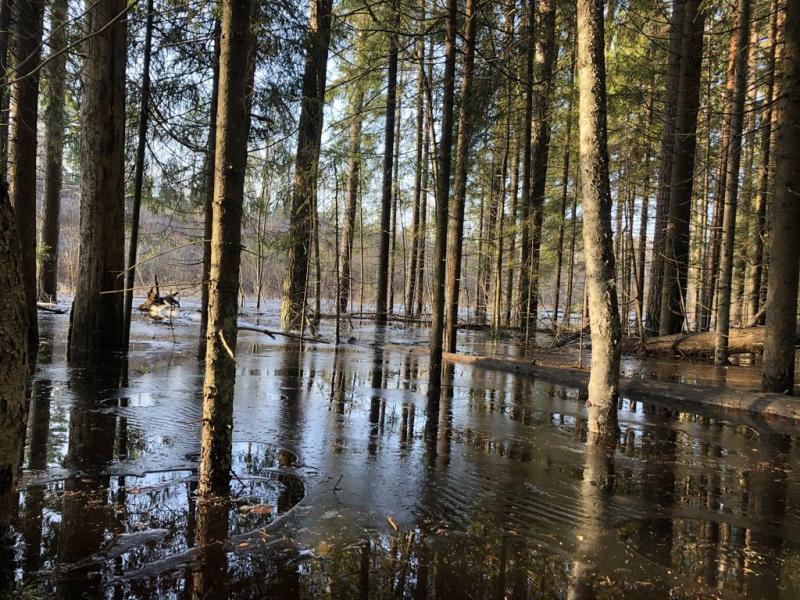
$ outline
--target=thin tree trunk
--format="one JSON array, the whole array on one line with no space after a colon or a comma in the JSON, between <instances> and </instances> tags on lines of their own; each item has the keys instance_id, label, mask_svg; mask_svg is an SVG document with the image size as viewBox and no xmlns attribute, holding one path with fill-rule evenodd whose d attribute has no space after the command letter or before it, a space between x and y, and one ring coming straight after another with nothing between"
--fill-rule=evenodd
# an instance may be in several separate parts
<instances>
[{"instance_id":1,"label":"thin tree trunk","mask_svg":"<svg viewBox=\"0 0 800 600\"><path fill-rule=\"evenodd\" d=\"M414 315L419 316L423 313L424 301L425 265L426 261L427 241L427 204L429 193L430 167L431 152L430 151L430 132L426 126L424 135L423 152L423 166L420 214L419 241L419 254L417 268L416 297Z\"/></svg>"},{"instance_id":2,"label":"thin tree trunk","mask_svg":"<svg viewBox=\"0 0 800 600\"><path fill-rule=\"evenodd\" d=\"M774 147L775 151L774 199L771 238L766 326L762 379L762 390L792 394L794 387L799 264L800 260L800 203L797 196L800 185L800 170L796 167L800 162L800 105L797 100L800 96L800 0L787 0L785 16L781 92L778 107L777 133Z\"/></svg>"},{"instance_id":3,"label":"thin tree trunk","mask_svg":"<svg viewBox=\"0 0 800 600\"><path fill-rule=\"evenodd\" d=\"M457 0L448 0L445 18L445 60L442 87L441 137L438 155L438 182L436 186L436 225L433 264L432 289L431 343L429 380L430 400L439 392L441 384L442 356L445 320L445 278L447 251L447 241L449 210L448 204L449 198L452 146L456 50Z\"/></svg>"},{"instance_id":4,"label":"thin tree trunk","mask_svg":"<svg viewBox=\"0 0 800 600\"><path fill-rule=\"evenodd\" d=\"M88 8L88 30L92 35L83 46L86 59L83 71L83 94L81 108L81 126L80 241L79 269L73 306L69 350L72 359L99 353L124 349L124 333L122 315L123 297L121 293L124 281L119 275L124 269L124 216L125 78L127 43L126 19L119 17L126 8L126 0L105 0Z\"/></svg>"},{"instance_id":5,"label":"thin tree trunk","mask_svg":"<svg viewBox=\"0 0 800 600\"><path fill-rule=\"evenodd\" d=\"M717 294L718 300L716 335L715 364L720 365L726 364L728 359L728 334L730 323L731 288L733 276L733 265L739 188L739 174L744 116L744 108L747 90L749 28L751 7L750 0L738 0L735 32L736 38L735 46L734 81L730 122L730 138L731 142L728 159L724 200L724 215L720 270Z\"/></svg>"},{"instance_id":6,"label":"thin tree trunk","mask_svg":"<svg viewBox=\"0 0 800 600\"><path fill-rule=\"evenodd\" d=\"M211 242L212 230L214 182L215 176L216 138L217 132L216 127L219 90L219 64L221 48L221 24L217 18L214 25L214 50L212 66L212 87L209 112L209 127L204 166L203 194L204 202L204 235L202 267L200 332L198 350L198 358L204 361L206 353L208 314L209 294L209 283L211 264Z\"/></svg>"},{"instance_id":7,"label":"thin tree trunk","mask_svg":"<svg viewBox=\"0 0 800 600\"><path fill-rule=\"evenodd\" d=\"M591 369L588 387L588 400L590 441L610 441L618 436L617 413L621 334L616 287L614 280L615 269L611 225L611 197L608 164L606 112L606 80L604 50L603 0L578 0L577 11L580 152L582 192L582 204L584 216L583 236L592 344Z\"/></svg>"},{"instance_id":8,"label":"thin tree trunk","mask_svg":"<svg viewBox=\"0 0 800 600\"><path fill-rule=\"evenodd\" d=\"M654 236L650 274L650 281L646 322L649 335L657 335L660 328L661 300L663 284L664 262L664 244L669 208L672 170L674 159L676 116L682 60L682 46L685 33L685 20L687 0L673 0L670 22L670 41L667 67L666 90L663 117L663 125L661 141L661 162L656 199Z\"/></svg>"},{"instance_id":9,"label":"thin tree trunk","mask_svg":"<svg viewBox=\"0 0 800 600\"><path fill-rule=\"evenodd\" d=\"M475 53L475 43L478 18L476 0L467 0L465 20L465 33L464 38L465 52L460 95L462 99L459 114L454 190L454 196L451 208L448 232L445 302L445 334L444 345L447 352L455 352L456 346L458 313L463 247L463 233L469 153L472 134L472 113L475 109L474 100L471 95Z\"/></svg>"},{"instance_id":10,"label":"thin tree trunk","mask_svg":"<svg viewBox=\"0 0 800 600\"><path fill-rule=\"evenodd\" d=\"M519 143L515 143L513 165L511 175L511 204L509 212L510 223L509 226L511 230L508 255L510 264L507 270L506 287L506 291L505 295L506 299L504 322L506 326L510 327L512 323L512 312L514 292L514 264L517 254L516 243L519 220L518 219L518 205L520 153Z\"/></svg>"},{"instance_id":11,"label":"thin tree trunk","mask_svg":"<svg viewBox=\"0 0 800 600\"><path fill-rule=\"evenodd\" d=\"M574 282L574 277L575 257L577 234L577 203L580 189L579 168L576 168L575 185L571 214L570 257L568 264L567 289L564 310L564 321L570 324L571 316Z\"/></svg>"},{"instance_id":12,"label":"thin tree trunk","mask_svg":"<svg viewBox=\"0 0 800 600\"><path fill-rule=\"evenodd\" d=\"M12 51L14 58L14 77L18 80L14 87L15 117L13 121L11 146L12 158L9 194L14 204L17 226L23 249L23 279L25 287L25 297L28 314L28 342L27 347L31 364L35 364L38 347L38 324L36 308L37 295L36 258L37 251L36 198L36 171L38 131L39 65L43 30L44 0L28 0L13 4L13 30Z\"/></svg>"},{"instance_id":13,"label":"thin tree trunk","mask_svg":"<svg viewBox=\"0 0 800 600\"><path fill-rule=\"evenodd\" d=\"M199 491L201 495L225 496L229 491L231 460L234 389L235 383L239 277L241 246L241 224L250 116L251 86L254 37L249 26L255 4L247 0L224 0L222 6L219 103L216 126L217 132L215 159L211 270L209 284L209 312L206 363L203 396L203 412L199 474Z\"/></svg>"},{"instance_id":14,"label":"thin tree trunk","mask_svg":"<svg viewBox=\"0 0 800 600\"><path fill-rule=\"evenodd\" d=\"M397 240L397 231L398 213L401 209L400 205L399 182L399 164L401 132L402 96L403 82L401 77L400 83L401 95L396 102L396 109L394 143L394 156L391 217L390 248L389 256L390 260L389 275L388 304L387 310L389 314L394 314L394 301L395 279L397 254L396 250Z\"/></svg>"},{"instance_id":15,"label":"thin tree trunk","mask_svg":"<svg viewBox=\"0 0 800 600\"><path fill-rule=\"evenodd\" d=\"M39 272L39 295L43 300L53 302L57 301L57 287L60 217L60 197L62 184L64 131L65 126L66 32L67 10L67 0L54 0L51 7L50 26L50 62L45 68L43 82L46 105L44 113L45 129L45 176L42 209L42 254Z\"/></svg>"},{"instance_id":16,"label":"thin tree trunk","mask_svg":"<svg viewBox=\"0 0 800 600\"><path fill-rule=\"evenodd\" d=\"M770 3L772 14L770 21L768 62L766 68L766 90L761 121L760 155L761 155L758 173L758 187L755 205L756 222L752 243L752 264L749 283L749 316L757 315L761 307L761 294L763 266L765 262L765 240L767 233L767 214L768 192L772 167L772 158L773 138L777 132L776 121L778 113L774 108L778 98L775 76L778 41L778 31L779 13L777 0Z\"/></svg>"},{"instance_id":17,"label":"thin tree trunk","mask_svg":"<svg viewBox=\"0 0 800 600\"><path fill-rule=\"evenodd\" d=\"M10 30L11 16L11 0L0 0L0 179L5 182L8 172L8 153L9 147L8 143L9 119L10 114L9 91L6 84L9 67L9 46L11 34Z\"/></svg>"},{"instance_id":18,"label":"thin tree trunk","mask_svg":"<svg viewBox=\"0 0 800 600\"><path fill-rule=\"evenodd\" d=\"M131 227L125 283L125 296L123 310L123 325L125 340L125 348L129 346L131 316L135 270L138 245L140 212L145 162L146 141L148 124L150 95L150 71L153 19L153 0L148 0L146 7L146 19L144 49L142 72L142 84L137 146L134 179L134 190L131 219Z\"/></svg>"},{"instance_id":19,"label":"thin tree trunk","mask_svg":"<svg viewBox=\"0 0 800 600\"><path fill-rule=\"evenodd\" d=\"M669 212L664 243L664 266L661 308L661 315L659 320L660 334L667 335L681 331L685 317L685 294L687 277L689 242L689 229L692 193L700 78L702 62L703 35L706 12L698 0L688 0L686 6L686 19L678 100L676 108L676 122L673 163L671 177Z\"/></svg>"},{"instance_id":20,"label":"thin tree trunk","mask_svg":"<svg viewBox=\"0 0 800 600\"><path fill-rule=\"evenodd\" d=\"M310 30L303 77L301 109L298 130L298 138L293 186L290 220L289 247L281 308L281 328L286 331L297 328L304 319L302 311L306 301L306 276L310 258L309 245L312 235L321 140L331 22L332 0L310 0Z\"/></svg>"},{"instance_id":21,"label":"thin tree trunk","mask_svg":"<svg viewBox=\"0 0 800 600\"><path fill-rule=\"evenodd\" d=\"M379 260L377 278L377 291L376 300L377 324L382 325L386 323L388 310L387 303L390 280L389 266L392 189L396 108L396 96L399 47L396 32L392 32L389 36L389 46L384 141L383 174L380 230L379 235ZM393 3L392 10L396 15L397 7Z\"/></svg>"}]
</instances>

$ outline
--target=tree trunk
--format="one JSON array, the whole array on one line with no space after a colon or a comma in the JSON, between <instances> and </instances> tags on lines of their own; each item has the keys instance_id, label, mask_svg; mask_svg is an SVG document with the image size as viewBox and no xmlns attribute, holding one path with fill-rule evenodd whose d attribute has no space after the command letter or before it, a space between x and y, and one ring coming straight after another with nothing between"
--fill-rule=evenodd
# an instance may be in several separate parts
<instances>
[{"instance_id":1,"label":"tree trunk","mask_svg":"<svg viewBox=\"0 0 800 600\"><path fill-rule=\"evenodd\" d=\"M441 139L439 149L436 194L436 223L433 266L432 289L431 346L429 379L430 399L440 390L441 382L442 358L445 318L445 276L447 252L447 238L449 209L448 205L449 197L452 145L456 50L457 0L448 0L445 19L445 60L442 87Z\"/></svg>"},{"instance_id":2,"label":"tree trunk","mask_svg":"<svg viewBox=\"0 0 800 600\"><path fill-rule=\"evenodd\" d=\"M228 495L230 479L233 407L236 362L235 357L237 334L239 277L241 246L241 222L250 117L251 85L254 38L249 27L255 4L247 0L225 0L222 5L222 17L219 97L218 101L212 236L212 255L209 285L209 311L206 362L203 396L203 413L199 475L199 491L201 495Z\"/></svg>"},{"instance_id":3,"label":"tree trunk","mask_svg":"<svg viewBox=\"0 0 800 600\"><path fill-rule=\"evenodd\" d=\"M724 205L723 233L718 288L717 292L718 302L716 332L715 364L721 365L727 364L728 354L728 334L730 326L731 287L733 278L734 253L739 185L739 174L744 116L744 107L747 89L749 28L751 7L750 0L738 0L735 34L736 38L735 46L734 81L730 122L730 136L731 142L728 159Z\"/></svg>"},{"instance_id":4,"label":"tree trunk","mask_svg":"<svg viewBox=\"0 0 800 600\"><path fill-rule=\"evenodd\" d=\"M25 392L28 373L27 352L27 311L22 270L22 250L13 209L10 204L7 185L3 181L0 185L0 280L4 290L0 297L0 544L12 544L10 526L18 505L17 484L22 455L25 426L27 421Z\"/></svg>"},{"instance_id":5,"label":"tree trunk","mask_svg":"<svg viewBox=\"0 0 800 600\"><path fill-rule=\"evenodd\" d=\"M0 0L0 179L6 181L8 170L8 145L9 117L10 113L9 92L6 82L8 78L10 60L9 55L11 11L11 0Z\"/></svg>"},{"instance_id":6,"label":"tree trunk","mask_svg":"<svg viewBox=\"0 0 800 600\"><path fill-rule=\"evenodd\" d=\"M203 194L204 202L204 235L202 268L200 332L198 350L198 358L204 361L206 352L209 292L209 281L211 265L211 240L213 225L213 203L215 168L216 129L219 89L219 65L221 46L221 24L217 18L214 25L214 51L212 65L212 88L209 111L209 127L204 166Z\"/></svg>"},{"instance_id":7,"label":"tree trunk","mask_svg":"<svg viewBox=\"0 0 800 600\"><path fill-rule=\"evenodd\" d=\"M588 389L589 430L592 441L611 440L618 436L617 414L621 334L615 278L615 269L611 223L611 204L607 144L606 105L606 80L604 50L603 0L578 0L577 13L579 104L579 121L582 204L584 216L583 234L592 340L591 370Z\"/></svg>"},{"instance_id":8,"label":"tree trunk","mask_svg":"<svg viewBox=\"0 0 800 600\"><path fill-rule=\"evenodd\" d=\"M377 293L376 300L377 324L382 325L386 323L388 309L387 305L388 293L388 287L391 283L390 279L389 266L393 166L396 111L396 98L398 59L399 51L397 34L393 32L389 34L389 46L385 121L381 213L379 256L377 279ZM396 14L397 8L393 3L391 13Z\"/></svg>"},{"instance_id":9,"label":"tree trunk","mask_svg":"<svg viewBox=\"0 0 800 600\"><path fill-rule=\"evenodd\" d=\"M92 35L82 47L87 58L83 70L83 95L81 107L81 157L80 208L81 212L79 269L73 306L69 348L70 358L123 349L124 339L122 316L123 297L121 293L124 281L120 275L124 269L125 79L127 44L126 21L124 17L126 0L107 0L92 5L88 12L88 30Z\"/></svg>"},{"instance_id":10,"label":"tree trunk","mask_svg":"<svg viewBox=\"0 0 800 600\"><path fill-rule=\"evenodd\" d=\"M563 318L564 322L569 323L571 318L574 280L575 252L577 233L577 204L580 185L578 173L579 169L576 169L575 187L573 197L570 222L571 226L570 241L570 249L569 253L570 259L568 263L567 286Z\"/></svg>"},{"instance_id":11,"label":"tree trunk","mask_svg":"<svg viewBox=\"0 0 800 600\"><path fill-rule=\"evenodd\" d=\"M469 153L473 126L472 120L475 107L472 95L472 81L474 66L476 31L478 18L476 0L467 0L465 19L465 34L464 39L465 51L461 87L461 103L459 114L454 190L454 194L448 228L445 303L445 336L444 345L447 352L455 352L457 336L457 327L463 245L463 235Z\"/></svg>"},{"instance_id":12,"label":"tree trunk","mask_svg":"<svg viewBox=\"0 0 800 600\"><path fill-rule=\"evenodd\" d=\"M702 63L703 35L706 12L698 0L688 0L686 4L685 36L682 51L679 91L676 109L676 123L673 153L674 160L671 172L670 200L664 244L664 267L659 331L661 335L681 332L685 317L685 295L687 276L689 244L689 231L692 193L700 78Z\"/></svg>"},{"instance_id":13,"label":"tree trunk","mask_svg":"<svg viewBox=\"0 0 800 600\"><path fill-rule=\"evenodd\" d=\"M412 245L408 284L405 302L405 315L410 318L414 313L414 303L416 296L417 273L420 249L424 242L420 235L421 213L423 189L422 190L423 152L424 137L425 83L424 63L425 55L424 26L426 11L425 0L419 0L419 15L420 23L416 48L417 68L416 111L415 122L416 126L415 149L415 176L412 202L413 206L412 225Z\"/></svg>"},{"instance_id":14,"label":"tree trunk","mask_svg":"<svg viewBox=\"0 0 800 600\"><path fill-rule=\"evenodd\" d=\"M765 80L766 92L761 120L760 161L758 172L758 187L755 205L756 223L751 245L752 251L752 264L749 281L749 315L755 315L760 311L763 266L765 261L765 240L767 233L767 216L768 193L772 164L771 152L777 128L775 122L779 112L773 109L778 99L778 87L775 80L779 14L777 0L773 0L770 5L772 14L770 21L768 62L766 67Z\"/></svg>"},{"instance_id":15,"label":"tree trunk","mask_svg":"<svg viewBox=\"0 0 800 600\"><path fill-rule=\"evenodd\" d=\"M302 314L306 296L306 277L310 255L308 243L312 240L313 216L317 186L319 158L321 140L331 22L332 0L310 0L310 30L302 86L302 96L290 218L289 246L281 309L281 328L286 331L299 327L304 320Z\"/></svg>"},{"instance_id":16,"label":"tree trunk","mask_svg":"<svg viewBox=\"0 0 800 600\"><path fill-rule=\"evenodd\" d=\"M540 261L543 217L550 139L550 101L553 87L552 82L553 70L556 57L555 25L556 9L556 0L538 0L537 7L540 29L536 44L535 79L535 98L532 133L532 162L531 203L532 215L530 239L530 277L527 289L525 330L527 335L537 327L540 277Z\"/></svg>"},{"instance_id":17,"label":"tree trunk","mask_svg":"<svg viewBox=\"0 0 800 600\"><path fill-rule=\"evenodd\" d=\"M666 90L663 115L663 125L661 141L661 162L656 199L654 236L650 274L647 315L646 320L648 334L658 335L661 310L661 292L663 285L664 261L664 242L669 208L671 176L674 158L676 115L682 59L682 46L685 29L685 12L687 0L673 0L670 21L670 41L667 67Z\"/></svg>"},{"instance_id":18,"label":"tree trunk","mask_svg":"<svg viewBox=\"0 0 800 600\"><path fill-rule=\"evenodd\" d=\"M510 235L508 257L509 255L509 266L507 270L506 287L505 293L506 301L504 322L509 328L512 323L512 315L514 292L514 275L515 265L513 264L517 256L517 249L516 244L519 219L518 220L519 206L518 200L519 184L520 151L519 142L515 143L513 163L511 174L511 205L509 211L509 219Z\"/></svg>"},{"instance_id":19,"label":"tree trunk","mask_svg":"<svg viewBox=\"0 0 800 600\"><path fill-rule=\"evenodd\" d=\"M785 18L781 92L778 107L777 135L775 145L774 203L773 208L767 303L766 332L764 350L762 381L763 390L792 394L794 386L798 288L798 273L800 258L800 202L797 195L800 188L800 170L796 167L800 162L800 102L800 0L787 0Z\"/></svg>"},{"instance_id":20,"label":"tree trunk","mask_svg":"<svg viewBox=\"0 0 800 600\"><path fill-rule=\"evenodd\" d=\"M147 0L141 95L137 145L135 161L134 188L132 207L130 236L125 284L125 291L123 313L125 347L129 347L130 328L134 281L137 257L139 232L139 225L145 162L150 95L150 72L153 20L153 0Z\"/></svg>"},{"instance_id":21,"label":"tree trunk","mask_svg":"<svg viewBox=\"0 0 800 600\"><path fill-rule=\"evenodd\" d=\"M36 259L37 250L36 211L36 171L38 132L39 64L40 60L43 25L44 0L30 0L23 2L16 2L13 6L13 30L12 51L14 58L14 77L17 81L14 88L15 117L13 121L11 147L12 156L9 194L14 203L17 226L23 250L22 259L26 303L28 315L28 339L27 346L31 365L35 364L38 347L38 325L36 307L37 296Z\"/></svg>"},{"instance_id":22,"label":"tree trunk","mask_svg":"<svg viewBox=\"0 0 800 600\"><path fill-rule=\"evenodd\" d=\"M387 311L389 315L394 313L394 299L397 252L397 234L398 212L402 210L400 204L399 165L401 134L402 97L403 81L401 77L399 84L401 96L396 98L394 145L393 177L391 211L390 246L389 256L390 260L389 271Z\"/></svg>"},{"instance_id":23,"label":"tree trunk","mask_svg":"<svg viewBox=\"0 0 800 600\"><path fill-rule=\"evenodd\" d=\"M429 193L430 165L431 156L430 147L431 146L429 129L426 126L425 131L423 147L423 157L422 192L420 212L419 243L419 254L417 268L417 274L415 308L414 314L418 316L422 315L424 303L423 301L424 295L425 269L427 244L427 205Z\"/></svg>"},{"instance_id":24,"label":"tree trunk","mask_svg":"<svg viewBox=\"0 0 800 600\"><path fill-rule=\"evenodd\" d=\"M46 104L44 113L45 129L45 152L44 195L42 205L42 255L39 273L39 297L46 301L55 302L57 298L57 283L60 219L60 200L63 167L62 163L65 120L64 108L65 102L66 54L65 50L66 42L67 0L56 0L52 3L50 22L50 53L51 61L46 67L43 81Z\"/></svg>"}]
</instances>

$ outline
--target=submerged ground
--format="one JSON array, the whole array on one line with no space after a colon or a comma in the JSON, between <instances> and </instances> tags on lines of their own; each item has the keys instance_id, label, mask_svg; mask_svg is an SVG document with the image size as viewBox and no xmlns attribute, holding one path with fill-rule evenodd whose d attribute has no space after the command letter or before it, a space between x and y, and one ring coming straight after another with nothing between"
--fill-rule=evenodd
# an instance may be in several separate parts
<instances>
[{"instance_id":1,"label":"submerged ground","mask_svg":"<svg viewBox=\"0 0 800 600\"><path fill-rule=\"evenodd\" d=\"M614 454L586 450L584 411L575 391L540 381L458 365L438 404L427 402L427 330L392 326L381 332L365 321L347 334L339 351L326 344L299 345L249 332L239 334L232 502L199 510L194 496L202 400L202 368L195 359L197 323L181 318L171 325L140 320L133 325L134 347L126 369L68 367L64 358L68 315L39 315L43 344L32 396L15 548L1 557L2 577L26 597L311 597L500 598L551 597L709 597L800 598L800 447L781 427L745 425L624 400L620 413L622 435ZM515 354L512 344L465 332L461 348ZM272 311L261 322L276 326Z\"/></svg>"}]
</instances>

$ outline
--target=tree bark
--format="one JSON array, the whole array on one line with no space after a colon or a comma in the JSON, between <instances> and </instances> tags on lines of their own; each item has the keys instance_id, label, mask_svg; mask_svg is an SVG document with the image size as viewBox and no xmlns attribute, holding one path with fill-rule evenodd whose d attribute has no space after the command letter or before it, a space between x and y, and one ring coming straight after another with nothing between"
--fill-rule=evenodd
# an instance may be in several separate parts
<instances>
[{"instance_id":1,"label":"tree bark","mask_svg":"<svg viewBox=\"0 0 800 600\"><path fill-rule=\"evenodd\" d=\"M748 68L748 48L751 5L749 0L738 0L736 23L735 61L734 66L735 73L730 122L730 136L731 142L728 159L724 200L724 214L720 269L717 294L718 302L716 336L715 365L723 365L727 363L728 355L728 335L730 324L731 289L734 264L734 249L739 188L739 172L741 157L742 134L744 119L744 107L747 90Z\"/></svg>"},{"instance_id":2,"label":"tree bark","mask_svg":"<svg viewBox=\"0 0 800 600\"><path fill-rule=\"evenodd\" d=\"M317 186L318 170L324 107L331 20L332 0L311 0L309 38L302 85L302 96L294 179L293 183L290 221L289 246L281 309L281 326L286 331L299 327L303 319L302 311L305 304L306 290L306 276L310 256L309 245L312 238L313 216Z\"/></svg>"},{"instance_id":3,"label":"tree bark","mask_svg":"<svg viewBox=\"0 0 800 600\"><path fill-rule=\"evenodd\" d=\"M91 5L87 13L90 36L83 49L87 57L83 71L83 96L81 108L81 157L80 208L81 212L79 269L73 306L69 347L71 359L123 349L124 337L122 314L122 273L124 269L124 208L125 84L127 34L125 16L126 0L106 0Z\"/></svg>"},{"instance_id":4,"label":"tree bark","mask_svg":"<svg viewBox=\"0 0 800 600\"><path fill-rule=\"evenodd\" d=\"M6 82L8 78L9 64L9 46L11 34L10 30L11 14L11 0L0 0L0 85L0 121L0 179L6 180L8 172L8 138L10 110L9 91Z\"/></svg>"},{"instance_id":5,"label":"tree bark","mask_svg":"<svg viewBox=\"0 0 800 600\"><path fill-rule=\"evenodd\" d=\"M617 408L619 381L621 331L615 280L615 269L611 223L611 199L607 145L606 104L606 80L604 46L603 0L578 0L577 11L579 106L579 122L582 202L584 217L583 235L592 341L591 371L588 388L589 432L594 442L614 439L618 435Z\"/></svg>"},{"instance_id":6,"label":"tree bark","mask_svg":"<svg viewBox=\"0 0 800 600\"><path fill-rule=\"evenodd\" d=\"M448 0L445 19L445 59L442 88L441 138L439 148L436 194L436 222L432 284L431 349L429 372L430 401L437 395L441 385L442 357L445 319L445 278L447 251L447 238L449 209L448 205L449 199L452 146L456 51L457 0Z\"/></svg>"},{"instance_id":7,"label":"tree bark","mask_svg":"<svg viewBox=\"0 0 800 600\"><path fill-rule=\"evenodd\" d=\"M381 212L379 244L379 260L377 278L377 291L376 302L377 324L382 325L386 323L388 309L387 303L390 280L389 265L392 194L392 179L393 173L397 77L399 49L397 35L394 31L389 36L389 45L384 140L383 170ZM396 15L396 6L392 4L392 14Z\"/></svg>"},{"instance_id":8,"label":"tree bark","mask_svg":"<svg viewBox=\"0 0 800 600\"><path fill-rule=\"evenodd\" d=\"M762 390L793 394L795 369L798 281L800 262L800 202L797 197L800 186L800 170L796 167L800 162L800 102L800 0L787 0L785 16L781 93L778 106L777 136L775 146L774 202L773 207L765 340L762 379Z\"/></svg>"},{"instance_id":9,"label":"tree bark","mask_svg":"<svg viewBox=\"0 0 800 600\"><path fill-rule=\"evenodd\" d=\"M702 65L703 34L706 11L697 0L688 0L686 4L685 32L682 51L679 91L676 109L676 123L673 153L674 160L671 172L670 199L664 245L664 266L659 333L663 335L680 332L685 318L685 295L687 276L689 244L689 232L693 178L700 77Z\"/></svg>"},{"instance_id":10,"label":"tree bark","mask_svg":"<svg viewBox=\"0 0 800 600\"><path fill-rule=\"evenodd\" d=\"M153 20L153 0L147 0L144 48L143 52L142 83L137 145L135 161L134 186L131 216L131 227L125 283L125 291L123 311L123 325L125 340L125 348L129 347L130 328L134 281L138 247L139 225L145 162L150 95L150 72Z\"/></svg>"},{"instance_id":11,"label":"tree bark","mask_svg":"<svg viewBox=\"0 0 800 600\"><path fill-rule=\"evenodd\" d=\"M448 227L448 244L446 272L445 309L445 336L444 345L447 352L454 352L456 348L458 313L462 260L464 219L469 156L473 127L474 98L472 98L472 82L474 66L476 33L478 16L476 0L467 0L465 18L464 53L461 87L455 174L454 195Z\"/></svg>"},{"instance_id":12,"label":"tree bark","mask_svg":"<svg viewBox=\"0 0 800 600\"><path fill-rule=\"evenodd\" d=\"M17 226L23 249L23 276L28 317L28 340L27 345L31 365L35 363L38 347L38 323L36 310L37 292L36 262L37 246L36 183L36 169L38 138L39 73L36 69L40 63L43 28L44 0L30 0L25 2L17 2L12 5L13 30L12 51L14 58L14 78L18 80L13 89L15 110L11 138L11 151L12 155L9 193L14 203Z\"/></svg>"},{"instance_id":13,"label":"tree bark","mask_svg":"<svg viewBox=\"0 0 800 600\"><path fill-rule=\"evenodd\" d=\"M25 392L28 373L27 350L27 310L22 269L22 249L14 214L9 198L7 185L3 181L0 185L0 284L4 292L0 295L0 544L9 544L10 526L18 505L17 487L27 415Z\"/></svg>"},{"instance_id":14,"label":"tree bark","mask_svg":"<svg viewBox=\"0 0 800 600\"><path fill-rule=\"evenodd\" d=\"M51 7L50 28L51 61L46 67L43 81L46 104L44 113L45 129L45 154L44 195L42 205L42 254L39 273L39 298L54 303L57 299L57 286L60 216L60 198L62 183L62 166L65 119L64 107L65 103L66 53L66 42L67 0L54 0Z\"/></svg>"},{"instance_id":15,"label":"tree bark","mask_svg":"<svg viewBox=\"0 0 800 600\"><path fill-rule=\"evenodd\" d=\"M209 283L209 317L207 327L207 346L203 401L203 413L199 475L199 494L227 495L230 477L234 388L235 381L239 278L241 246L241 223L250 118L251 86L254 37L249 29L255 4L248 0L224 0L222 7L220 72L215 161L211 267Z\"/></svg>"},{"instance_id":16,"label":"tree bark","mask_svg":"<svg viewBox=\"0 0 800 600\"><path fill-rule=\"evenodd\" d=\"M679 83L682 58L682 46L685 28L686 0L673 0L670 21L670 41L667 67L666 90L664 105L661 145L661 162L656 199L654 236L650 274L647 315L646 320L648 334L658 335L661 310L661 292L663 285L664 261L664 243L669 205L671 177L674 158L676 105L678 101Z\"/></svg>"}]
</instances>

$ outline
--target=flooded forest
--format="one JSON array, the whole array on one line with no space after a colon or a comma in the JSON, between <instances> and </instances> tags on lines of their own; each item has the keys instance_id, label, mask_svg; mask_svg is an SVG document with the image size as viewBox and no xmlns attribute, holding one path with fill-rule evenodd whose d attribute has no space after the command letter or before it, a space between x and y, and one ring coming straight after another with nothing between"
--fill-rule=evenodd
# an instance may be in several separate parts
<instances>
[{"instance_id":1,"label":"flooded forest","mask_svg":"<svg viewBox=\"0 0 800 600\"><path fill-rule=\"evenodd\" d=\"M797 365L800 258L800 0L0 0L0 598L204 599L295 598L515 599L532 598L800 598L800 407Z\"/></svg>"}]
</instances>

